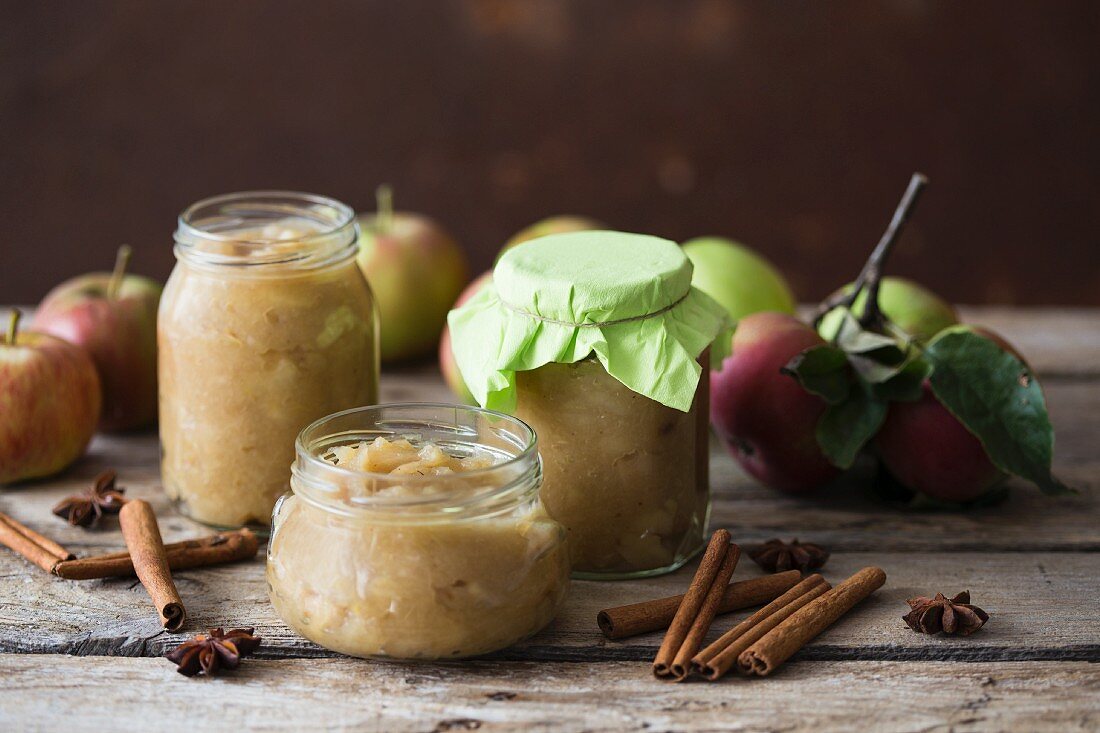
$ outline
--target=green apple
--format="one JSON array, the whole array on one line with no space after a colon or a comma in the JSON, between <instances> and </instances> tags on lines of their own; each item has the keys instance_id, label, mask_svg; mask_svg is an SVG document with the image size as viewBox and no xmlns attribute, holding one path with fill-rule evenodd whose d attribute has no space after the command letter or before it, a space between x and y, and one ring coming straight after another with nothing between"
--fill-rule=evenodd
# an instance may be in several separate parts
<instances>
[{"instance_id":1,"label":"green apple","mask_svg":"<svg viewBox=\"0 0 1100 733\"><path fill-rule=\"evenodd\" d=\"M879 304L881 310L888 320L918 342L928 341L940 331L958 323L958 315L952 305L919 284L907 279L894 277L883 277L880 283ZM822 319L818 329L823 338L830 340L835 337L840 325L841 315L840 310L833 310ZM852 310L857 317L863 314L866 303L866 290L857 297ZM853 285L849 284L837 292L850 291Z\"/></svg>"},{"instance_id":2,"label":"green apple","mask_svg":"<svg viewBox=\"0 0 1100 733\"><path fill-rule=\"evenodd\" d=\"M0 472L0 484L47 476L61 471L82 455L93 435L101 410L101 389L95 366L91 358L82 348L51 335L31 332L18 333L19 312L14 310L6 336L0 334Z\"/></svg>"},{"instance_id":3,"label":"green apple","mask_svg":"<svg viewBox=\"0 0 1100 733\"><path fill-rule=\"evenodd\" d=\"M735 321L755 312L773 311L794 315L796 305L795 298L784 278L771 263L747 247L732 240L718 237L699 237L684 243L682 248L695 267L692 284L724 306Z\"/></svg>"},{"instance_id":4,"label":"green apple","mask_svg":"<svg viewBox=\"0 0 1100 733\"><path fill-rule=\"evenodd\" d=\"M387 189L379 190L379 213L359 215L361 232L358 262L369 283L379 310L381 359L387 363L425 356L437 345L450 307L467 281L468 268L465 256L455 239L432 220L422 215L393 211Z\"/></svg>"},{"instance_id":5,"label":"green apple","mask_svg":"<svg viewBox=\"0 0 1100 733\"><path fill-rule=\"evenodd\" d=\"M505 244L498 255L497 259L507 250L526 241L553 234L580 231L598 230L606 228L604 224L588 217L572 215L558 215L543 219L521 230L512 236Z\"/></svg>"},{"instance_id":6,"label":"green apple","mask_svg":"<svg viewBox=\"0 0 1100 733\"><path fill-rule=\"evenodd\" d=\"M131 248L124 246L119 249L114 273L93 273L74 278L55 287L40 304L34 316L33 329L59 337L85 349L95 364L103 390L103 405L99 428L108 431L120 431L144 427L154 422L157 415L157 352L156 319L162 286L149 278L126 273Z\"/></svg>"}]
</instances>

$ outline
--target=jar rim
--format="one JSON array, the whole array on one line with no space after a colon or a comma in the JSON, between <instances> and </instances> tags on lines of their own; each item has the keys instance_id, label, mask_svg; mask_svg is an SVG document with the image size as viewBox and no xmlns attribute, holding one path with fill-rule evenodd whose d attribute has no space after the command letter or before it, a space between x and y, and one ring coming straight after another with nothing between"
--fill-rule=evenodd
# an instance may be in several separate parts
<instances>
[{"instance_id":1,"label":"jar rim","mask_svg":"<svg viewBox=\"0 0 1100 733\"><path fill-rule=\"evenodd\" d=\"M525 493L533 486L532 475L541 476L537 433L526 422L512 415L479 407L438 402L392 402L353 408L328 415L315 421L301 431L295 441L296 460L292 472L296 478L307 481L311 488L321 481L305 475L310 469L329 477L424 487L439 483L440 476L399 474L366 471L337 465L323 458L318 452L319 442L341 435L321 429L339 420L370 412L448 410L460 411L501 421L519 430L523 439L518 451L499 463L458 473L465 483L495 476L510 477L499 485L480 490L462 492L454 491L412 496L363 496L341 504L340 509L373 509L396 510L419 507L444 506L450 511L479 506L515 493ZM422 420L425 427L433 424Z\"/></svg>"},{"instance_id":2,"label":"jar rim","mask_svg":"<svg viewBox=\"0 0 1100 733\"><path fill-rule=\"evenodd\" d=\"M290 264L311 267L345 259L358 251L358 227L355 210L337 199L317 194L285 190L249 190L216 195L202 199L188 206L177 216L177 227L174 237L177 252L210 265L237 265ZM241 231L247 231L246 223L257 225L279 218L307 219L316 226L298 236L287 239L241 236ZM231 244L244 252L230 254L201 252L202 243L221 245ZM297 252L264 253L273 245L295 245Z\"/></svg>"}]
</instances>

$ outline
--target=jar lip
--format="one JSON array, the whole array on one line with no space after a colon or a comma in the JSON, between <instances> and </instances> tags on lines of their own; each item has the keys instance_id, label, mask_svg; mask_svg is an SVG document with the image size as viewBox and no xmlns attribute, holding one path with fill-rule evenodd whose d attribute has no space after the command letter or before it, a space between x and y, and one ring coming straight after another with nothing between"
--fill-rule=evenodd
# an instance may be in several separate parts
<instances>
[{"instance_id":1,"label":"jar lip","mask_svg":"<svg viewBox=\"0 0 1100 733\"><path fill-rule=\"evenodd\" d=\"M177 221L178 227L177 240L180 232L196 238L240 244L268 245L279 240L259 238L245 239L230 233L223 233L209 230L195 224L194 220L197 213L205 209L222 206L236 202L251 202L255 204L264 199L285 199L288 203L295 202L304 205L323 206L332 209L336 215L326 228L312 232L293 241L307 241L314 238L327 237L354 223L356 218L355 211L349 206L334 198L317 194L286 190L249 190L216 195L202 199L190 205L179 214Z\"/></svg>"},{"instance_id":2,"label":"jar lip","mask_svg":"<svg viewBox=\"0 0 1100 733\"><path fill-rule=\"evenodd\" d=\"M334 478L383 481L412 486L428 486L439 483L439 476L383 473L350 468L334 464L317 455L312 445L318 440L334 434L321 432L315 436L310 435L329 422L360 413L389 410L458 410L499 419L519 427L524 437L524 445L518 453L490 466L463 471L460 475L464 481L476 481L479 477L500 474L516 476L501 485L457 496L450 492L429 495L403 496L375 496L359 497L344 508L353 509L420 507L444 504L454 508L478 504L513 492L530 482L526 477L531 468L522 469L525 462L540 471L537 433L526 422L512 415L479 407L438 402L392 402L353 408L328 415L315 421L300 432L295 442L297 458L292 472L301 479L306 468L317 469Z\"/></svg>"}]
</instances>

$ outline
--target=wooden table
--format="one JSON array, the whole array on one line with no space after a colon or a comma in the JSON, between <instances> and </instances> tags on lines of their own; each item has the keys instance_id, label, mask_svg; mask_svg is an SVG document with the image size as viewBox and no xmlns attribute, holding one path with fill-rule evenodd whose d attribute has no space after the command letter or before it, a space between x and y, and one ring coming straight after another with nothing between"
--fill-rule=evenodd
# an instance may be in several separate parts
<instances>
[{"instance_id":1,"label":"wooden table","mask_svg":"<svg viewBox=\"0 0 1100 733\"><path fill-rule=\"evenodd\" d=\"M363 728L397 731L528 729L567 730L922 730L1100 730L1100 520L1096 490L1100 482L1100 311L968 309L968 318L994 326L1020 347L1041 375L1057 432L1056 469L1064 479L1084 490L1080 496L1051 499L1016 481L1006 502L969 513L915 513L879 503L866 490L866 472L810 498L790 498L754 484L716 447L713 455L714 519L742 543L794 536L819 542L834 551L824 574L835 581L866 565L877 564L888 572L887 585L805 649L773 678L676 685L655 681L648 668L660 638L655 633L620 642L607 641L598 631L594 616L601 607L682 592L693 569L651 580L613 583L575 582L563 614L544 633L488 659L464 663L411 664L362 661L328 652L290 632L268 604L262 560L176 574L191 617L189 632L212 626L254 625L264 640L261 650L234 674L210 680L182 678L162 655L185 637L161 631L142 587L134 580L67 582L46 575L10 552L0 551L0 730L201 730ZM86 457L59 478L0 491L0 509L81 554L121 549L122 540L113 519L99 532L69 528L50 514L50 507L106 467L117 468L128 493L154 502L167 542L206 533L172 511L160 488L155 435L126 437L97 437ZM993 616L986 628L970 638L939 638L911 633L901 621L908 596L966 590ZM433 368L384 375L384 400L449 400ZM711 634L727 629L741 613L719 619ZM745 560L735 577L746 578L759 572Z\"/></svg>"}]
</instances>

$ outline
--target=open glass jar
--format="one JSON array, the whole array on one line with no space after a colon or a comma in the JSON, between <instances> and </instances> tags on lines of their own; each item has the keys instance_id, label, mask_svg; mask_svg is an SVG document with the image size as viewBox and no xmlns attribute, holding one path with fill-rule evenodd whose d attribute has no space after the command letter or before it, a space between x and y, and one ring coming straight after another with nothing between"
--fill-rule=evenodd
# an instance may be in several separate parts
<instances>
[{"instance_id":1,"label":"open glass jar","mask_svg":"<svg viewBox=\"0 0 1100 733\"><path fill-rule=\"evenodd\" d=\"M491 284L449 315L452 349L465 382L481 405L517 414L538 432L546 478L541 497L550 514L564 525L568 533L575 577L598 579L625 578L665 573L680 566L701 549L709 513L709 419L708 358L726 344L728 318L721 305L691 286L692 264L675 243L654 237L616 232L591 231L547 236L510 249L498 260Z\"/></svg>"},{"instance_id":2,"label":"open glass jar","mask_svg":"<svg viewBox=\"0 0 1100 733\"><path fill-rule=\"evenodd\" d=\"M272 603L285 622L307 638L323 646L353 656L410 659L462 658L488 653L508 646L542 629L557 613L568 587L569 563L563 527L543 511L538 495L542 477L534 431L515 418L477 408L435 404L396 404L360 408L325 417L304 430L297 440L291 494L281 499L274 511L267 572ZM413 450L417 456L411 462L393 453ZM366 471L359 451L373 451Z\"/></svg>"},{"instance_id":3,"label":"open glass jar","mask_svg":"<svg viewBox=\"0 0 1100 733\"><path fill-rule=\"evenodd\" d=\"M371 293L356 261L358 233L353 210L332 199L300 193L246 191L197 202L180 215L175 237L177 264L165 288L158 315L159 403L163 485L185 515L216 527L267 526L275 500L288 490L295 437L304 427L325 414L376 401L379 365L377 316Z\"/></svg>"}]
</instances>

